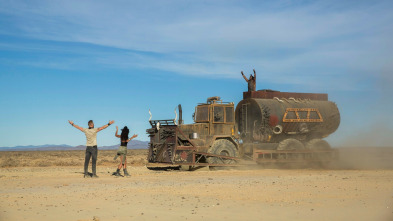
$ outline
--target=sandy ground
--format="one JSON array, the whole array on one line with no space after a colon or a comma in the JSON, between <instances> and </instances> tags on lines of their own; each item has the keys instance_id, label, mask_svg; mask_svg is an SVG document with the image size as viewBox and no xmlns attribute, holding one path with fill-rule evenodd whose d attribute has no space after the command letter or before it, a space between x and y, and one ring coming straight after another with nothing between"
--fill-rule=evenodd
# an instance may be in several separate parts
<instances>
[{"instance_id":1,"label":"sandy ground","mask_svg":"<svg viewBox=\"0 0 393 221\"><path fill-rule=\"evenodd\" d=\"M83 178L81 166L4 167L0 169L0 220L263 220L393 220L393 168L353 169L344 168L336 169L277 169L243 168L213 171L201 170L191 171L152 171L143 166L139 155L131 160L129 171L133 174L130 178L110 176L116 166L104 163L98 166L99 179ZM5 152L0 155L5 158Z\"/></svg>"}]
</instances>

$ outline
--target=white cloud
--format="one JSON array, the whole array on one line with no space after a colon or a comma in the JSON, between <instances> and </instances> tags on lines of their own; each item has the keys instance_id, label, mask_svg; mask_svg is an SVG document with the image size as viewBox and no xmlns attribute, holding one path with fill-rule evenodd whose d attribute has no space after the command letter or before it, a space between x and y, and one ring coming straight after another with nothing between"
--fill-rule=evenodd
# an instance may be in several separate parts
<instances>
[{"instance_id":1,"label":"white cloud","mask_svg":"<svg viewBox=\"0 0 393 221\"><path fill-rule=\"evenodd\" d=\"M267 2L208 1L204 2L170 1L161 2L123 1L112 2L102 1L25 1L27 2L2 1L1 5L8 5L0 10L3 18L12 23L8 30L4 28L0 33L21 35L38 39L66 42L80 42L131 50L128 55L104 54L105 60L113 62L117 65L151 68L185 74L206 76L217 75L236 78L241 69L250 71L255 68L274 75L278 74L282 77L272 77L266 80L295 82L291 77L296 73L300 76L318 75L323 77L329 74L341 78L351 78L354 73L380 78L386 75L379 75L377 71L393 58L392 32L393 16L390 12L393 7L389 2L367 3L360 3L356 1L351 3L333 2L293 3L289 1ZM299 83L315 84L318 80L310 82L299 79ZM155 52L152 54L137 54L137 51ZM105 61L98 56L97 61ZM153 56L157 53L163 56Z\"/></svg>"}]
</instances>

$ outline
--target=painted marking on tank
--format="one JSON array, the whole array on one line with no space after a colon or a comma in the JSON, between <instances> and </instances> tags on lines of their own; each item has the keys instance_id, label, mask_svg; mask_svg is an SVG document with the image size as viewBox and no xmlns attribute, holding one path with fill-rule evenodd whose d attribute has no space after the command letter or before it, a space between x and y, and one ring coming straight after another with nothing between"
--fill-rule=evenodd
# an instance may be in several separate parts
<instances>
[{"instance_id":1,"label":"painted marking on tank","mask_svg":"<svg viewBox=\"0 0 393 221\"><path fill-rule=\"evenodd\" d=\"M286 108L286 111L283 117L283 122L289 122L293 123L298 122L323 122L323 119L318 109L316 108ZM318 115L319 118L317 119L310 119L310 116L312 112L313 112ZM288 113L292 113L291 112L296 116L296 119L288 119L287 117ZM299 112L300 113L302 112L307 112L306 118L300 118Z\"/></svg>"}]
</instances>

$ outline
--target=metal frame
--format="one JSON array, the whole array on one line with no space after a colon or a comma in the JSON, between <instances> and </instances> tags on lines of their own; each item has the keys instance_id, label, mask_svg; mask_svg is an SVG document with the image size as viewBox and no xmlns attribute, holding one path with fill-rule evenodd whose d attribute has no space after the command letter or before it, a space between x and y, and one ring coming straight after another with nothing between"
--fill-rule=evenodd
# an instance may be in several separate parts
<instances>
[{"instance_id":1,"label":"metal frame","mask_svg":"<svg viewBox=\"0 0 393 221\"><path fill-rule=\"evenodd\" d=\"M179 127L177 127L176 130L178 132L192 145L190 146L179 146L175 145L174 152L179 151L177 150L193 151L192 154L192 162L186 163L181 163L177 162L172 164L181 165L187 165L195 167L196 166L241 166L238 164L216 164L202 163L198 162L203 158L212 157L217 157L223 159L229 159L234 160L238 162L241 160L240 158L227 156L212 154L205 152L200 152L196 151L197 149L196 145L189 139ZM170 161L174 162L174 158Z\"/></svg>"},{"instance_id":2,"label":"metal frame","mask_svg":"<svg viewBox=\"0 0 393 221\"><path fill-rule=\"evenodd\" d=\"M317 162L330 161L338 159L339 154L338 150L333 149L327 150L259 150L254 147L253 152L253 160L256 162L313 162L311 161ZM317 157L321 156L322 158Z\"/></svg>"},{"instance_id":3,"label":"metal frame","mask_svg":"<svg viewBox=\"0 0 393 221\"><path fill-rule=\"evenodd\" d=\"M167 125L176 125L175 121L173 120L175 119L170 119L172 120L150 120L149 122L152 127L155 127L159 121L160 125L166 126Z\"/></svg>"},{"instance_id":4,"label":"metal frame","mask_svg":"<svg viewBox=\"0 0 393 221\"><path fill-rule=\"evenodd\" d=\"M285 114L284 114L282 122L323 122L323 119L318 109L316 108L287 108ZM287 114L290 112L294 112L297 118L298 119L287 119ZM310 113L312 112L316 112L319 117L319 119L310 119ZM305 119L301 119L298 112L307 112L307 118Z\"/></svg>"},{"instance_id":5,"label":"metal frame","mask_svg":"<svg viewBox=\"0 0 393 221\"><path fill-rule=\"evenodd\" d=\"M194 167L203 166L226 166L224 167L231 166L229 167L241 166L241 164L215 164L203 163L199 163L200 160L204 157L218 157L222 159L229 159L234 160L238 162L242 159L235 157L224 156L202 152L193 152L192 161L193 162L187 163L176 163L176 165L186 165Z\"/></svg>"}]
</instances>

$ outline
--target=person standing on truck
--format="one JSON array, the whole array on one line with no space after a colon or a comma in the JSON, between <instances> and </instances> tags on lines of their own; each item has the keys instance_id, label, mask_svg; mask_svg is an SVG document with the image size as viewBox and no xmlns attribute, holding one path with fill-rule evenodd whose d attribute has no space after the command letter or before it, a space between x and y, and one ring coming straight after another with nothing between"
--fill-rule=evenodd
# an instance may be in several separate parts
<instances>
[{"instance_id":1,"label":"person standing on truck","mask_svg":"<svg viewBox=\"0 0 393 221\"><path fill-rule=\"evenodd\" d=\"M99 178L98 177L96 173L96 164L98 151L97 148L97 143L96 136L97 138L97 133L102 130L105 129L115 122L113 120L108 122L108 124L98 128L94 128L94 123L91 119L88 123L89 128L83 128L75 124L71 121L69 119L69 123L74 127L80 130L85 133L86 139L86 150L85 154L84 173L84 178L86 178L90 177L89 173L88 172L88 165L91 157L92 159L92 175L91 177L95 178Z\"/></svg>"},{"instance_id":2,"label":"person standing on truck","mask_svg":"<svg viewBox=\"0 0 393 221\"><path fill-rule=\"evenodd\" d=\"M253 69L254 75L250 74L250 78L248 80L247 78L244 74L242 70L241 73L243 77L248 84L248 92L255 91L256 91L256 74L255 69Z\"/></svg>"},{"instance_id":3,"label":"person standing on truck","mask_svg":"<svg viewBox=\"0 0 393 221\"><path fill-rule=\"evenodd\" d=\"M112 174L113 175L117 176L121 176L120 173L120 169L123 167L124 176L130 176L127 170L126 165L127 145L127 143L138 136L139 135L134 134L131 138L128 138L129 132L129 130L126 125L122 130L121 135L118 135L118 126L116 126L116 131L115 136L121 139L121 144L118 149L117 154L114 159L115 161L120 155L120 163L118 166L117 171Z\"/></svg>"}]
</instances>

